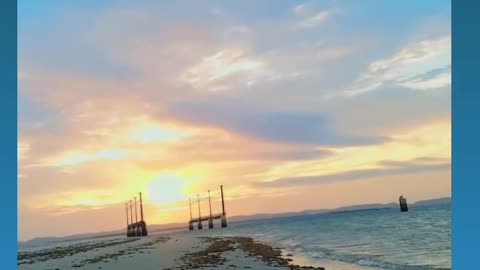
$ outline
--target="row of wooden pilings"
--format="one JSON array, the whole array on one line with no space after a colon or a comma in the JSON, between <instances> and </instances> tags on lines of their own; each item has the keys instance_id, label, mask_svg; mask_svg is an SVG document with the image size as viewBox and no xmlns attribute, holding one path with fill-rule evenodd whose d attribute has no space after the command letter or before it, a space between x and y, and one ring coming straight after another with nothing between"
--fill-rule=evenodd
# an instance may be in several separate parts
<instances>
[{"instance_id":1,"label":"row of wooden pilings","mask_svg":"<svg viewBox=\"0 0 480 270\"><path fill-rule=\"evenodd\" d=\"M198 218L193 218L192 214L192 210L191 199L189 198L190 215L189 226L189 230L193 230L195 228L194 227L193 223L197 222L197 226L198 230L202 230L203 228L202 221L208 221L208 225L209 229L213 229L214 225L213 220L216 219L220 219L221 221L221 226L222 228L227 227L226 213L225 208L223 189L223 187L221 184L220 188L221 192L222 212L218 214L212 214L211 201L210 194L210 190L208 190L209 213L209 216L205 216L203 218L201 215L200 198L200 197L197 193L198 211Z\"/></svg>"},{"instance_id":2,"label":"row of wooden pilings","mask_svg":"<svg viewBox=\"0 0 480 270\"><path fill-rule=\"evenodd\" d=\"M127 237L131 237L146 236L148 235L148 232L146 223L144 220L143 211L142 194L140 191L139 195L140 205L140 220L138 220L137 211L137 200L135 196L134 198L135 216L135 221L134 223L133 219L132 200L128 200L130 201L126 204L127 230ZM130 210L130 216L129 213L129 208Z\"/></svg>"}]
</instances>

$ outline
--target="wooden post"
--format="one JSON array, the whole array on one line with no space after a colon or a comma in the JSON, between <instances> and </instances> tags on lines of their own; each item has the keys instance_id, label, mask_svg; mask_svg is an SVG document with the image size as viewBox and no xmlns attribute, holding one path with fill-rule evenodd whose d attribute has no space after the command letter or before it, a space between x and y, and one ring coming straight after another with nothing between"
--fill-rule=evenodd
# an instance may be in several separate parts
<instances>
[{"instance_id":1,"label":"wooden post","mask_svg":"<svg viewBox=\"0 0 480 270\"><path fill-rule=\"evenodd\" d=\"M208 190L208 194L209 204L210 218L212 218L212 212L211 205L210 190Z\"/></svg>"},{"instance_id":2,"label":"wooden post","mask_svg":"<svg viewBox=\"0 0 480 270\"><path fill-rule=\"evenodd\" d=\"M129 200L130 208L130 214L131 220L131 224L133 224L133 215L132 206L132 202L133 201Z\"/></svg>"},{"instance_id":3,"label":"wooden post","mask_svg":"<svg viewBox=\"0 0 480 270\"><path fill-rule=\"evenodd\" d=\"M209 221L209 229L210 229L214 228L212 215L211 202L210 194L210 190L208 190L209 207L210 214Z\"/></svg>"},{"instance_id":4,"label":"wooden post","mask_svg":"<svg viewBox=\"0 0 480 270\"><path fill-rule=\"evenodd\" d=\"M199 213L198 222L198 228L199 230L203 229L201 218L200 202L199 196L197 193L198 209Z\"/></svg>"},{"instance_id":5,"label":"wooden post","mask_svg":"<svg viewBox=\"0 0 480 270\"><path fill-rule=\"evenodd\" d=\"M141 221L145 220L144 219L143 212L143 205L142 198L142 194L143 193L139 192L140 203L140 207Z\"/></svg>"},{"instance_id":6,"label":"wooden post","mask_svg":"<svg viewBox=\"0 0 480 270\"><path fill-rule=\"evenodd\" d=\"M127 228L129 226L129 222L128 211L128 203L126 203L126 210L127 224Z\"/></svg>"},{"instance_id":7,"label":"wooden post","mask_svg":"<svg viewBox=\"0 0 480 270\"><path fill-rule=\"evenodd\" d=\"M192 214L191 199L192 198L189 198L189 202L190 214L190 221L193 219Z\"/></svg>"},{"instance_id":8,"label":"wooden post","mask_svg":"<svg viewBox=\"0 0 480 270\"><path fill-rule=\"evenodd\" d=\"M130 227L128 213L128 203L126 203L126 209L127 225L127 237L131 236L130 235Z\"/></svg>"},{"instance_id":9,"label":"wooden post","mask_svg":"<svg viewBox=\"0 0 480 270\"><path fill-rule=\"evenodd\" d=\"M222 207L221 225L222 229L224 227L227 227L226 215L224 202L223 185L220 186L221 189L221 193Z\"/></svg>"},{"instance_id":10,"label":"wooden post","mask_svg":"<svg viewBox=\"0 0 480 270\"><path fill-rule=\"evenodd\" d=\"M221 190L221 194L222 208L222 214L225 215L225 209L224 200L223 189L223 185L220 186Z\"/></svg>"},{"instance_id":11,"label":"wooden post","mask_svg":"<svg viewBox=\"0 0 480 270\"><path fill-rule=\"evenodd\" d=\"M189 203L190 215L189 226L189 230L193 230L194 229L192 219L193 219L192 214L191 199L190 197L189 199Z\"/></svg>"},{"instance_id":12,"label":"wooden post","mask_svg":"<svg viewBox=\"0 0 480 270\"><path fill-rule=\"evenodd\" d=\"M134 197L135 207L135 219L136 223L138 223L137 208L137 202L136 197Z\"/></svg>"},{"instance_id":13,"label":"wooden post","mask_svg":"<svg viewBox=\"0 0 480 270\"><path fill-rule=\"evenodd\" d=\"M399 197L400 211L402 212L406 212L408 211L408 207L407 203L406 198L403 197L403 195Z\"/></svg>"}]
</instances>

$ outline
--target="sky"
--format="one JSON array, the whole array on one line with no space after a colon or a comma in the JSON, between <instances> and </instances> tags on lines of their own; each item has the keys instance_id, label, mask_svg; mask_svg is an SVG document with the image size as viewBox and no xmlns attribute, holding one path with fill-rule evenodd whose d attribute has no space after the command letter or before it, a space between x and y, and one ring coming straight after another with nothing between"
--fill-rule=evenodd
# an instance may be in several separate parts
<instances>
[{"instance_id":1,"label":"sky","mask_svg":"<svg viewBox=\"0 0 480 270\"><path fill-rule=\"evenodd\" d=\"M50 1L20 1L18 12L18 240L47 236L59 236L121 229L126 226L125 203L142 191L147 224L186 223L189 218L188 199L200 195L203 214L208 212L207 191L211 190L213 212L220 212L219 186L224 185L227 216L320 209L368 203L395 202L402 193L410 202L451 195L451 5L447 0L421 1L272 1Z\"/></svg>"}]
</instances>

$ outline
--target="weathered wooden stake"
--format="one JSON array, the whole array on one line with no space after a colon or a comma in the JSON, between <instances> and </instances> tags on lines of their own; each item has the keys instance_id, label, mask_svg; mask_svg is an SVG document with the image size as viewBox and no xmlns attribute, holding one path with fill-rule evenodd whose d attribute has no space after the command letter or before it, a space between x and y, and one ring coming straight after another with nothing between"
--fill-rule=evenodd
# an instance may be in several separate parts
<instances>
[{"instance_id":1,"label":"weathered wooden stake","mask_svg":"<svg viewBox=\"0 0 480 270\"><path fill-rule=\"evenodd\" d=\"M133 215L132 206L132 202L133 201L129 200L130 208L130 214L131 220L131 224L133 224Z\"/></svg>"},{"instance_id":2,"label":"weathered wooden stake","mask_svg":"<svg viewBox=\"0 0 480 270\"><path fill-rule=\"evenodd\" d=\"M200 202L199 196L197 193L198 208L199 212L198 225L198 229L201 230L203 229L201 218Z\"/></svg>"},{"instance_id":3,"label":"weathered wooden stake","mask_svg":"<svg viewBox=\"0 0 480 270\"><path fill-rule=\"evenodd\" d=\"M211 202L210 194L210 190L208 190L209 207L210 214L209 221L208 226L209 224L209 229L215 228L214 227L212 215Z\"/></svg>"},{"instance_id":4,"label":"weathered wooden stake","mask_svg":"<svg viewBox=\"0 0 480 270\"><path fill-rule=\"evenodd\" d=\"M144 219L143 214L143 205L142 198L142 194L143 193L139 192L140 203L140 207L141 221L145 220Z\"/></svg>"},{"instance_id":5,"label":"weathered wooden stake","mask_svg":"<svg viewBox=\"0 0 480 270\"><path fill-rule=\"evenodd\" d=\"M135 211L135 222L138 223L137 208L137 202L136 197L134 197L134 201Z\"/></svg>"},{"instance_id":6,"label":"weathered wooden stake","mask_svg":"<svg viewBox=\"0 0 480 270\"><path fill-rule=\"evenodd\" d=\"M126 203L126 210L127 224L127 228L129 226L129 222L128 211L128 203Z\"/></svg>"},{"instance_id":7,"label":"weathered wooden stake","mask_svg":"<svg viewBox=\"0 0 480 270\"><path fill-rule=\"evenodd\" d=\"M193 230L194 229L192 219L192 211L191 202L191 198L189 198L189 202L190 216L189 226L189 230Z\"/></svg>"},{"instance_id":8,"label":"weathered wooden stake","mask_svg":"<svg viewBox=\"0 0 480 270\"><path fill-rule=\"evenodd\" d=\"M223 189L223 185L220 186L221 190L221 194L222 206L222 212L221 223L221 227L227 227L226 215L225 208L224 200Z\"/></svg>"},{"instance_id":9,"label":"weathered wooden stake","mask_svg":"<svg viewBox=\"0 0 480 270\"><path fill-rule=\"evenodd\" d=\"M407 203L406 198L403 197L403 195L399 197L400 211L402 212L406 212L408 211L408 207Z\"/></svg>"}]
</instances>

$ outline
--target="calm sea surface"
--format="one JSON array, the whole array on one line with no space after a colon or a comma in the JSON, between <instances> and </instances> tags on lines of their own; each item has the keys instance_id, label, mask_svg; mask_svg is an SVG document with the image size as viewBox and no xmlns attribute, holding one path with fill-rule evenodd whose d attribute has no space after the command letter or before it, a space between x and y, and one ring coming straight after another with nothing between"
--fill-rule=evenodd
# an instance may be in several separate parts
<instances>
[{"instance_id":1,"label":"calm sea surface","mask_svg":"<svg viewBox=\"0 0 480 270\"><path fill-rule=\"evenodd\" d=\"M204 230L201 234L239 235L252 236L280 247L296 256L307 258L311 261L319 261L326 260L346 263L351 265L376 267L384 269L416 270L439 269L451 269L451 205L446 203L441 205L411 207L409 212L402 213L397 209L388 209L311 215L250 221L229 224L229 229Z\"/></svg>"}]
</instances>

